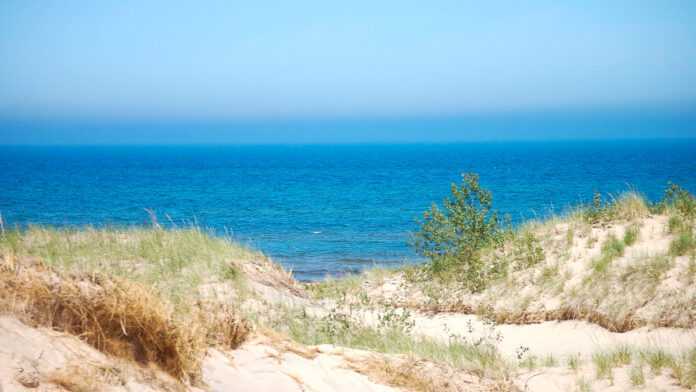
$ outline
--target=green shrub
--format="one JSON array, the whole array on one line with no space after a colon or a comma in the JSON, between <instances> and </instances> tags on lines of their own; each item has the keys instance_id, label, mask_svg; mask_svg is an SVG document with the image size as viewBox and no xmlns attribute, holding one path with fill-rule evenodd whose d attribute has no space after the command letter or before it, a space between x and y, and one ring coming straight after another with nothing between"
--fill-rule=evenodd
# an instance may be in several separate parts
<instances>
[{"instance_id":1,"label":"green shrub","mask_svg":"<svg viewBox=\"0 0 696 392\"><path fill-rule=\"evenodd\" d=\"M469 173L462 176L463 180L461 186L452 183L450 197L444 200L442 210L435 204L423 214L420 229L414 236L413 244L417 252L431 260L430 267L434 273L450 272L455 271L475 291L483 289L489 280L480 254L482 249L499 244L503 237L503 231L499 228L497 214L492 208L492 196L490 192L480 187L478 175Z\"/></svg>"}]
</instances>

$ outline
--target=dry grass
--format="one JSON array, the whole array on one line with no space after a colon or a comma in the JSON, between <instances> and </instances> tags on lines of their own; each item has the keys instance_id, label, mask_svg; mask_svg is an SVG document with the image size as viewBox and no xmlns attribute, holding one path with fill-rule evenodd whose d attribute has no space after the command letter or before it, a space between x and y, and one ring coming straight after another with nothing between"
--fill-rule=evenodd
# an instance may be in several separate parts
<instances>
[{"instance_id":1,"label":"dry grass","mask_svg":"<svg viewBox=\"0 0 696 392\"><path fill-rule=\"evenodd\" d=\"M46 381L51 384L58 386L63 389L72 392L91 392L103 389L106 383L101 379L101 375L88 371L82 367L76 366L73 365L56 371L48 375Z\"/></svg>"},{"instance_id":2,"label":"dry grass","mask_svg":"<svg viewBox=\"0 0 696 392\"><path fill-rule=\"evenodd\" d=\"M518 390L510 379L482 379L463 372L444 364L435 363L410 357L401 356L397 357L371 356L357 361L347 358L349 365L352 369L364 374L375 381L399 388L404 388L409 391L426 392L491 391L505 392Z\"/></svg>"},{"instance_id":3,"label":"dry grass","mask_svg":"<svg viewBox=\"0 0 696 392\"><path fill-rule=\"evenodd\" d=\"M217 237L198 227L173 230L165 230L158 228L114 228L96 229L91 227L59 229L33 226L23 230L6 230L0 237L0 255L36 259L63 272L80 273L101 273L142 283L175 305L188 303L202 283L213 281L228 281L240 286L243 280L240 267L234 262L266 258L262 255L241 246L227 238Z\"/></svg>"},{"instance_id":4,"label":"dry grass","mask_svg":"<svg viewBox=\"0 0 696 392\"><path fill-rule=\"evenodd\" d=\"M630 221L646 217L650 214L648 204L643 196L634 191L629 191L620 195L611 202L606 208L605 214L608 219L613 220L626 220Z\"/></svg>"},{"instance_id":5,"label":"dry grass","mask_svg":"<svg viewBox=\"0 0 696 392\"><path fill-rule=\"evenodd\" d=\"M76 335L101 351L143 363L154 363L179 380L196 383L199 379L201 358L209 344L235 347L244 340L249 331L249 326L238 313L234 305L208 302L199 297L196 285L201 279L240 280L239 274L234 273L228 257L241 255L233 244L214 238L207 238L199 231L169 232L158 230L99 231L91 229L83 232L33 228L26 232L12 232L4 234L1 241L0 296L2 308L35 325L43 325Z\"/></svg>"}]
</instances>

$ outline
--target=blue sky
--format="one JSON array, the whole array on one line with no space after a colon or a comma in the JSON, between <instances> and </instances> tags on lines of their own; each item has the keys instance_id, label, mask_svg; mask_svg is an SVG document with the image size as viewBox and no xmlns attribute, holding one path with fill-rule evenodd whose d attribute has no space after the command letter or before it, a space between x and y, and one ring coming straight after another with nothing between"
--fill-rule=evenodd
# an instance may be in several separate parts
<instances>
[{"instance_id":1,"label":"blue sky","mask_svg":"<svg viewBox=\"0 0 696 392\"><path fill-rule=\"evenodd\" d=\"M223 127L206 139L189 135L196 142L245 140L256 141L294 139L287 126L278 128L279 135L259 137L238 130L240 122L284 123L320 125L329 119L418 119L485 118L494 123L519 116L536 118L570 112L565 122L603 123L602 116L588 121L589 113L610 113L612 120L650 115L651 128L630 127L635 136L696 136L693 121L696 107L696 1L473 2L469 1L365 1L337 2L296 0L291 2L179 1L57 1L5 0L0 3L0 130L6 142L67 141L77 132L66 124L118 121L143 124L185 124L234 123L236 131ZM102 136L104 142L137 141L143 131L132 125ZM349 128L331 127L338 140L370 141L371 130L351 139ZM620 136L625 129L588 126L588 135ZM434 134L433 139L467 139L467 132L460 133L448 123L449 130ZM503 136L518 124L513 122L490 131ZM149 135L155 140L171 141L166 132ZM524 128L509 137L525 138ZM389 131L375 138L390 140ZM58 121L63 125L52 130L45 130Z\"/></svg>"}]
</instances>

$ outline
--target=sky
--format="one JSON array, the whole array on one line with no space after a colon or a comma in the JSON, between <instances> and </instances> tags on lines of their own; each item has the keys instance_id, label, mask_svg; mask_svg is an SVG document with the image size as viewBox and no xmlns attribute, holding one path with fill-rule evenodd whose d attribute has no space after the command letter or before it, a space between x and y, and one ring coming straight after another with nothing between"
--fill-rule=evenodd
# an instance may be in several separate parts
<instances>
[{"instance_id":1,"label":"sky","mask_svg":"<svg viewBox=\"0 0 696 392\"><path fill-rule=\"evenodd\" d=\"M146 1L4 0L0 2L0 144L43 143L271 142L396 141L587 137L696 137L696 1L471 1L462 0L329 2L325 1Z\"/></svg>"}]
</instances>

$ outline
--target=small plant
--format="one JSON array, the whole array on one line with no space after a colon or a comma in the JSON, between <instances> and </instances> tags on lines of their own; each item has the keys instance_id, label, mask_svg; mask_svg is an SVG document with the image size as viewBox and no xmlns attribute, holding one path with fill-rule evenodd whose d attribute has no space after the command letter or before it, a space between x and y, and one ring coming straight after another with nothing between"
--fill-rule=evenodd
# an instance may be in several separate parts
<instances>
[{"instance_id":1,"label":"small plant","mask_svg":"<svg viewBox=\"0 0 696 392\"><path fill-rule=\"evenodd\" d=\"M669 354L662 350L656 350L654 351L649 351L641 353L641 356L643 359L649 366L652 372L657 375L661 374L663 368L672 366L675 362L673 357Z\"/></svg>"},{"instance_id":2,"label":"small plant","mask_svg":"<svg viewBox=\"0 0 696 392\"><path fill-rule=\"evenodd\" d=\"M631 363L632 358L632 354L629 348L625 346L621 346L615 350L612 354L612 358L613 362L617 365L627 365Z\"/></svg>"},{"instance_id":3,"label":"small plant","mask_svg":"<svg viewBox=\"0 0 696 392\"><path fill-rule=\"evenodd\" d=\"M613 382L613 375L612 371L614 366L612 360L611 356L606 354L595 354L593 357L593 363L595 364L596 376L597 379L601 379L606 378Z\"/></svg>"},{"instance_id":4,"label":"small plant","mask_svg":"<svg viewBox=\"0 0 696 392\"><path fill-rule=\"evenodd\" d=\"M435 204L424 213L420 229L414 236L413 244L417 252L431 260L430 267L435 274L456 271L473 291L480 291L487 285L489 278L480 253L484 248L500 244L504 232L499 228L497 214L492 208L492 193L480 187L478 175L469 173L462 175L462 185L451 184L451 196L444 200L442 210Z\"/></svg>"},{"instance_id":5,"label":"small plant","mask_svg":"<svg viewBox=\"0 0 696 392\"><path fill-rule=\"evenodd\" d=\"M406 310L398 311L395 307L390 307L383 313L378 315L379 328L383 330L397 330L405 333L409 333L415 325L415 321L412 320L410 312Z\"/></svg>"},{"instance_id":6,"label":"small plant","mask_svg":"<svg viewBox=\"0 0 696 392\"><path fill-rule=\"evenodd\" d=\"M613 259L621 256L624 254L625 244L619 240L615 236L611 235L605 240L602 246L602 253L608 257Z\"/></svg>"},{"instance_id":7,"label":"small plant","mask_svg":"<svg viewBox=\"0 0 696 392\"><path fill-rule=\"evenodd\" d=\"M577 355L570 355L567 360L567 364L570 369L574 371L578 370L580 366L580 357Z\"/></svg>"},{"instance_id":8,"label":"small plant","mask_svg":"<svg viewBox=\"0 0 696 392\"><path fill-rule=\"evenodd\" d=\"M640 266L642 274L650 279L651 282L658 284L663 274L670 269L673 265L673 259L670 258L664 255L659 256L655 256L648 259L644 265Z\"/></svg>"},{"instance_id":9,"label":"small plant","mask_svg":"<svg viewBox=\"0 0 696 392\"><path fill-rule=\"evenodd\" d=\"M596 370L597 379L608 378L613 384L613 370L615 367L624 366L630 364L632 357L630 349L628 347L622 346L613 351L600 353L593 355L593 360Z\"/></svg>"},{"instance_id":10,"label":"small plant","mask_svg":"<svg viewBox=\"0 0 696 392\"><path fill-rule=\"evenodd\" d=\"M530 355L520 361L519 366L525 368L529 370L532 370L538 367L537 357L533 355Z\"/></svg>"},{"instance_id":11,"label":"small plant","mask_svg":"<svg viewBox=\"0 0 696 392\"><path fill-rule=\"evenodd\" d=\"M605 209L604 209L602 200L602 196L600 192L595 191L593 195L592 205L584 210L583 217L587 223L594 224L600 221Z\"/></svg>"},{"instance_id":12,"label":"small plant","mask_svg":"<svg viewBox=\"0 0 696 392\"><path fill-rule=\"evenodd\" d=\"M325 316L320 320L318 329L321 334L332 340L338 339L339 337L347 335L349 332L351 325L349 317L345 314L339 312L334 308Z\"/></svg>"},{"instance_id":13,"label":"small plant","mask_svg":"<svg viewBox=\"0 0 696 392\"><path fill-rule=\"evenodd\" d=\"M666 206L674 208L679 214L688 219L696 218L696 197L680 186L670 182L666 188L664 197L661 203Z\"/></svg>"},{"instance_id":14,"label":"small plant","mask_svg":"<svg viewBox=\"0 0 696 392\"><path fill-rule=\"evenodd\" d=\"M629 377L632 385L637 387L642 386L645 384L645 378L642 365L638 364L638 365L632 367L629 372Z\"/></svg>"},{"instance_id":15,"label":"small plant","mask_svg":"<svg viewBox=\"0 0 696 392\"><path fill-rule=\"evenodd\" d=\"M554 282L554 278L556 278L559 274L559 268L557 264L551 266L547 266L542 269L540 279L540 283L543 285L547 285Z\"/></svg>"},{"instance_id":16,"label":"small plant","mask_svg":"<svg viewBox=\"0 0 696 392\"><path fill-rule=\"evenodd\" d=\"M680 233L674 238L670 244L669 253L674 256L681 256L685 255L690 251L696 248L696 240L694 237L692 230L688 229L690 230L685 230Z\"/></svg>"},{"instance_id":17,"label":"small plant","mask_svg":"<svg viewBox=\"0 0 696 392\"><path fill-rule=\"evenodd\" d=\"M670 234L674 234L680 232L681 232L684 227L685 226L682 218L678 216L674 215L669 217L668 224L668 231Z\"/></svg>"},{"instance_id":18,"label":"small plant","mask_svg":"<svg viewBox=\"0 0 696 392\"><path fill-rule=\"evenodd\" d=\"M622 256L624 253L625 247L623 242L618 239L613 235L610 235L603 244L601 254L599 258L593 262L593 268L596 273L602 274L606 272L611 262L615 259Z\"/></svg>"},{"instance_id":19,"label":"small plant","mask_svg":"<svg viewBox=\"0 0 696 392\"><path fill-rule=\"evenodd\" d=\"M591 392L592 390L590 384L583 378L581 378L577 380L577 391L580 392Z\"/></svg>"},{"instance_id":20,"label":"small plant","mask_svg":"<svg viewBox=\"0 0 696 392\"><path fill-rule=\"evenodd\" d=\"M522 361L526 355L529 351L529 347L523 346L519 346L516 350L516 354L518 361Z\"/></svg>"},{"instance_id":21,"label":"small plant","mask_svg":"<svg viewBox=\"0 0 696 392\"><path fill-rule=\"evenodd\" d=\"M516 260L517 258L516 269L519 270L529 268L544 260L545 256L539 241L533 233L529 230L525 230L516 243L516 247L515 251L517 255Z\"/></svg>"},{"instance_id":22,"label":"small plant","mask_svg":"<svg viewBox=\"0 0 696 392\"><path fill-rule=\"evenodd\" d=\"M543 360L543 366L546 367L554 367L558 365L558 363L555 357L552 354L546 355Z\"/></svg>"},{"instance_id":23,"label":"small plant","mask_svg":"<svg viewBox=\"0 0 696 392\"><path fill-rule=\"evenodd\" d=\"M574 242L575 231L574 230L572 227L569 227L566 233L566 245L571 248Z\"/></svg>"},{"instance_id":24,"label":"small plant","mask_svg":"<svg viewBox=\"0 0 696 392\"><path fill-rule=\"evenodd\" d=\"M638 237L640 229L637 225L631 225L625 230L623 241L626 246L630 246L634 244L636 241Z\"/></svg>"}]
</instances>

